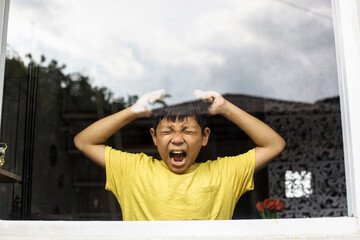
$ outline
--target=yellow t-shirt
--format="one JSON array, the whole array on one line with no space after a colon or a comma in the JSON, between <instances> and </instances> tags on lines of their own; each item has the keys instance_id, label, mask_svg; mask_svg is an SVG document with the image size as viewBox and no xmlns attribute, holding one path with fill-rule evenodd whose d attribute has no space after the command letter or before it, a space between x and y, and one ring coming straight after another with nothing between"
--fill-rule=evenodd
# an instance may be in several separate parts
<instances>
[{"instance_id":1,"label":"yellow t-shirt","mask_svg":"<svg viewBox=\"0 0 360 240\"><path fill-rule=\"evenodd\" d=\"M135 154L123 152L106 147L105 153L106 173L106 189L112 191L116 197L121 207L124 220L224 220L231 219L236 204L241 195L254 188L253 176L255 165L255 150L253 149L243 154L237 156L220 158L216 160L203 163L196 163L191 166L185 174L176 174L171 171L164 162L150 157L145 154Z\"/></svg>"}]
</instances>

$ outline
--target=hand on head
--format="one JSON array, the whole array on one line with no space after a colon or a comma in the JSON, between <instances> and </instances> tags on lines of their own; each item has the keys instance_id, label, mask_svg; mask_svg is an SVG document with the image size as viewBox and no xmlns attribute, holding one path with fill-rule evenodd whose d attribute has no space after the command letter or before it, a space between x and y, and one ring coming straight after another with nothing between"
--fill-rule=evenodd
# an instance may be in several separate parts
<instances>
[{"instance_id":1,"label":"hand on head","mask_svg":"<svg viewBox=\"0 0 360 240\"><path fill-rule=\"evenodd\" d=\"M136 103L130 108L132 112L137 113L148 113L149 116L151 113L151 105L165 96L165 91L164 89L160 89L155 91L149 92L140 97Z\"/></svg>"},{"instance_id":2,"label":"hand on head","mask_svg":"<svg viewBox=\"0 0 360 240\"><path fill-rule=\"evenodd\" d=\"M212 115L221 114L223 110L224 105L226 101L224 97L219 93L215 91L206 91L196 90L192 93L199 99L200 99L205 102L210 102L212 103L208 110L209 114Z\"/></svg>"},{"instance_id":3,"label":"hand on head","mask_svg":"<svg viewBox=\"0 0 360 240\"><path fill-rule=\"evenodd\" d=\"M130 108L132 112L137 113L144 113L148 116L150 116L152 111L151 106L153 104L157 101L161 99L165 96L165 89L161 89L155 91L149 92L140 97L136 103ZM211 115L222 114L223 107L226 101L221 94L215 91L207 91L195 90L193 93L196 98L200 99L205 102L209 102L212 103L207 112Z\"/></svg>"}]
</instances>

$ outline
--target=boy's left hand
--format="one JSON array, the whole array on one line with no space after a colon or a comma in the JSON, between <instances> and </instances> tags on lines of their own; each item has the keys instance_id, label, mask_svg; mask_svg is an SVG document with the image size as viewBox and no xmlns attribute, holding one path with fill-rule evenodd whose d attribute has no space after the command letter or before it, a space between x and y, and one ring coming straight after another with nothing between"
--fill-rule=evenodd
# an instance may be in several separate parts
<instances>
[{"instance_id":1,"label":"boy's left hand","mask_svg":"<svg viewBox=\"0 0 360 240\"><path fill-rule=\"evenodd\" d=\"M193 93L195 96L205 102L209 102L212 103L208 110L208 111L210 115L222 114L225 109L225 107L224 109L227 100L219 93L215 91L207 91L195 90Z\"/></svg>"}]
</instances>

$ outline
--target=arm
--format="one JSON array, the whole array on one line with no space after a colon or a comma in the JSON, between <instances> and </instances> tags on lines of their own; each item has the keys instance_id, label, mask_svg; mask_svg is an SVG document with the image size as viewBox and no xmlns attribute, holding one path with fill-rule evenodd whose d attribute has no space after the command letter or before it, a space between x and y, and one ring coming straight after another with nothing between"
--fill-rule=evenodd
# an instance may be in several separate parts
<instances>
[{"instance_id":1,"label":"arm","mask_svg":"<svg viewBox=\"0 0 360 240\"><path fill-rule=\"evenodd\" d=\"M209 114L214 115L218 114L223 116L235 124L243 131L249 136L256 145L255 151L256 159L255 172L259 171L269 163L273 159L282 152L286 144L283 138L279 135L271 128L263 122L247 113L228 101L222 96L218 93L211 91L207 92L196 92L194 93L204 101L213 102L209 109Z\"/></svg>"},{"instance_id":2,"label":"arm","mask_svg":"<svg viewBox=\"0 0 360 240\"><path fill-rule=\"evenodd\" d=\"M136 104L128 108L109 116L102 119L94 123L85 129L75 136L74 141L76 147L91 160L100 166L105 168L105 146L104 144L108 138L109 138L119 130L131 122L139 118L144 117L148 117L151 115L150 104L154 103L157 100L164 96L164 90L160 90L152 92L146 94L139 99Z\"/></svg>"}]
</instances>

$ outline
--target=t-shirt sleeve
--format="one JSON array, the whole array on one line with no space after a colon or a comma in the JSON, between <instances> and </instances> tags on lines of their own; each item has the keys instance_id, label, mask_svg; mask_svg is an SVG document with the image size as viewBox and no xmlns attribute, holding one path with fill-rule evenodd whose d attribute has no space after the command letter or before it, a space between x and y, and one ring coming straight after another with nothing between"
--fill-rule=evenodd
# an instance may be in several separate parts
<instances>
[{"instance_id":1,"label":"t-shirt sleeve","mask_svg":"<svg viewBox=\"0 0 360 240\"><path fill-rule=\"evenodd\" d=\"M106 178L106 182L105 189L113 192L115 196L119 199L120 196L123 189L123 185L126 180L127 176L133 171L129 170L134 168L130 165L134 163L133 158L134 158L133 154L128 153L117 150L107 146L105 149L105 158Z\"/></svg>"},{"instance_id":2,"label":"t-shirt sleeve","mask_svg":"<svg viewBox=\"0 0 360 240\"><path fill-rule=\"evenodd\" d=\"M112 148L107 146L105 149L105 160L106 178L106 182L105 189L111 191L116 195L114 190L116 187L115 180L116 176L119 176L119 174L117 174L120 170L120 163L115 159L117 159L116 156L117 155Z\"/></svg>"},{"instance_id":3,"label":"t-shirt sleeve","mask_svg":"<svg viewBox=\"0 0 360 240\"><path fill-rule=\"evenodd\" d=\"M222 176L224 180L230 182L233 189L232 189L237 200L246 192L254 189L254 181L253 177L255 168L255 149L252 149L247 152L243 154L237 156L227 157L222 158L221 160L223 167L222 172L223 170Z\"/></svg>"}]
</instances>

